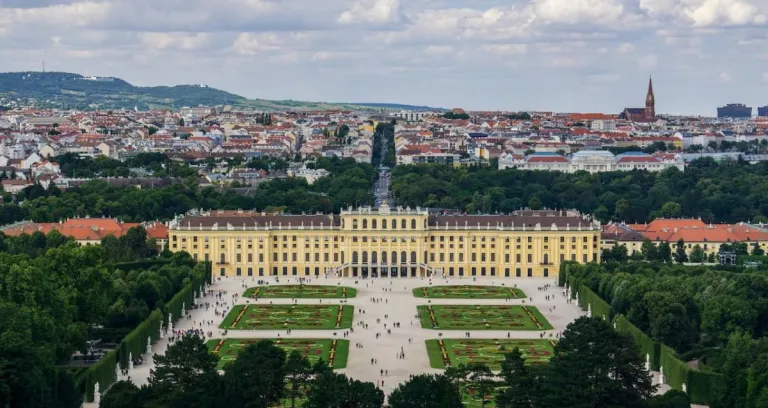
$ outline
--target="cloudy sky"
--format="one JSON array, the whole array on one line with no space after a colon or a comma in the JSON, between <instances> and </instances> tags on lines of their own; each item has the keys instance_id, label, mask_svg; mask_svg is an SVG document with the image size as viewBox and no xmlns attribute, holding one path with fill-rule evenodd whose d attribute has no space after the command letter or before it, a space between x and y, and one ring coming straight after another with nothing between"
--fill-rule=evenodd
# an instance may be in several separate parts
<instances>
[{"instance_id":1,"label":"cloudy sky","mask_svg":"<svg viewBox=\"0 0 768 408\"><path fill-rule=\"evenodd\" d=\"M0 0L0 71L39 71L44 54L47 70L120 77L137 85L168 85L184 83L203 83L249 97L342 102L393 102L474 109L541 110L618 113L623 107L643 107L648 77L653 74L658 113L714 114L716 105L740 101L755 106L768 105L768 0Z\"/></svg>"}]
</instances>

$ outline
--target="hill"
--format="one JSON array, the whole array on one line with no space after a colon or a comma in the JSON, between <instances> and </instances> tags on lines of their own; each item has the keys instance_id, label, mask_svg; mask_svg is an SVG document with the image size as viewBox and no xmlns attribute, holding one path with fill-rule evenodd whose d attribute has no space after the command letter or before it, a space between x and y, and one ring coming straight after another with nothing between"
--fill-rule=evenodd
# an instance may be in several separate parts
<instances>
[{"instance_id":1,"label":"hill","mask_svg":"<svg viewBox=\"0 0 768 408\"><path fill-rule=\"evenodd\" d=\"M84 77L78 74L58 72L14 72L0 74L0 99L19 100L34 99L37 106L45 108L110 109L132 109L137 106L140 110L155 109L177 109L181 107L203 105L208 106L227 105L237 108L260 110L284 110L288 109L307 110L354 109L353 105L295 101L290 100L278 101L251 99L203 85L188 85L145 87L135 86L119 78L99 77Z\"/></svg>"},{"instance_id":2,"label":"hill","mask_svg":"<svg viewBox=\"0 0 768 408\"><path fill-rule=\"evenodd\" d=\"M374 108L381 109L403 110L422 111L445 111L448 109L434 107L403 104L391 103L348 103L348 105L352 105L357 106Z\"/></svg>"}]
</instances>

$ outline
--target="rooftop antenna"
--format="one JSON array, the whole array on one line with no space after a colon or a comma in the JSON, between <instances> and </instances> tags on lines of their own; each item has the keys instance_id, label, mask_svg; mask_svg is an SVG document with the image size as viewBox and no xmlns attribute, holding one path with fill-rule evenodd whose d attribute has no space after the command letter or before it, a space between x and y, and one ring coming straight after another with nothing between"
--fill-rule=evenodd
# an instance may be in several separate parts
<instances>
[{"instance_id":1,"label":"rooftop antenna","mask_svg":"<svg viewBox=\"0 0 768 408\"><path fill-rule=\"evenodd\" d=\"M45 50L43 49L41 50L42 54L42 72L45 73Z\"/></svg>"}]
</instances>

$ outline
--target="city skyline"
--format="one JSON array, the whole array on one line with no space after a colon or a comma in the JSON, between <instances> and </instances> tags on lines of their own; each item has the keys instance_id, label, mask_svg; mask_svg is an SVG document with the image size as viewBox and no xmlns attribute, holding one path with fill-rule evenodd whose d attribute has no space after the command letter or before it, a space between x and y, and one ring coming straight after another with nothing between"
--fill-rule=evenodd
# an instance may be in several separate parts
<instances>
[{"instance_id":1,"label":"city skyline","mask_svg":"<svg viewBox=\"0 0 768 408\"><path fill-rule=\"evenodd\" d=\"M735 102L764 107L768 82L766 21L768 5L754 0L705 1L597 0L585 1L539 0L533 2L489 0L429 0L416 3L390 0L312 2L307 0L276 1L228 0L215 8L203 2L136 1L4 0L0 5L4 19L0 21L1 71L40 71L43 59L47 70L119 77L139 86L202 83L251 98L341 102L386 102L483 110L517 110L620 113L624 107L639 104L649 75L654 75L657 114L689 114L715 116L716 107Z\"/></svg>"}]
</instances>

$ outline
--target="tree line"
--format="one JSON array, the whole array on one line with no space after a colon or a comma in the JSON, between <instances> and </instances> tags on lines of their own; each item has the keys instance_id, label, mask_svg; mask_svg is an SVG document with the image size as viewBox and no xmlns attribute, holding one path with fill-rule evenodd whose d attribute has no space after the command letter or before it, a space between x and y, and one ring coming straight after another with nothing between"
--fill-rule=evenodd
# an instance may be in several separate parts
<instances>
[{"instance_id":1,"label":"tree line","mask_svg":"<svg viewBox=\"0 0 768 408\"><path fill-rule=\"evenodd\" d=\"M580 172L571 174L544 171L500 170L490 167L456 168L442 165L398 166L393 172L392 189L398 205L453 209L470 213L506 213L526 207L535 209L548 208L573 208L591 214L601 221L624 221L630 223L642 223L660 217L700 217L705 222L768 222L768 177L768 163L751 164L741 161L716 162L708 157L691 162L683 173L675 168L655 173L644 171L590 173Z\"/></svg>"},{"instance_id":2,"label":"tree line","mask_svg":"<svg viewBox=\"0 0 768 408\"><path fill-rule=\"evenodd\" d=\"M483 407L494 401L499 408L559 408L564 406L590 408L686 408L691 405L685 392L673 391L654 397L657 388L644 368L644 361L632 339L617 332L601 319L581 317L569 325L554 350L550 364L527 365L520 350L516 348L506 353L499 373L493 373L486 365L476 363L447 368L444 374L421 374L398 386L389 396L386 407L395 408L462 408L475 395ZM313 365L296 350L289 355L270 341L264 340L249 345L239 352L236 359L225 366L221 376L216 371L217 357L213 356L198 336L184 336L180 341L170 346L164 356L155 356L156 367L151 373L149 384L139 388L128 382L119 382L103 397L101 408L187 407L210 408L225 406L234 408L283 406L313 408L379 408L385 406L384 392L372 383L357 381L331 371L322 359Z\"/></svg>"},{"instance_id":3,"label":"tree line","mask_svg":"<svg viewBox=\"0 0 768 408\"><path fill-rule=\"evenodd\" d=\"M722 379L713 391L713 407L732 408L740 407L753 408L768 406L768 380L764 375L768 370L768 340L765 336L768 331L768 277L764 272L747 269L722 270L706 266L695 267L644 262L614 263L600 265L592 264L584 265L570 264L568 273L576 286L586 285L612 306L615 312L625 315L631 323L655 340L673 348L684 361L694 361L701 370L710 370L722 374Z\"/></svg>"},{"instance_id":4,"label":"tree line","mask_svg":"<svg viewBox=\"0 0 768 408\"><path fill-rule=\"evenodd\" d=\"M204 265L195 263L187 253L167 254L161 258L152 258L145 245L134 245L133 239L146 236L137 231L109 245L81 246L56 232L46 235L38 233L11 238L0 234L0 316L0 401L0 406L7 408L79 407L82 391L77 388L74 379L80 369L70 367L73 353L78 352L86 359L99 357L99 353L89 347L87 341L101 339L105 343L115 343L147 317L153 309L160 308L191 279L205 273ZM113 263L116 257L109 251L118 251L123 256L148 262L136 265Z\"/></svg>"},{"instance_id":5,"label":"tree line","mask_svg":"<svg viewBox=\"0 0 768 408\"><path fill-rule=\"evenodd\" d=\"M231 189L218 190L212 187L200 188L194 178L182 183L160 188L140 189L129 187L114 187L102 181L95 180L80 186L61 191L53 185L46 189L39 185L30 186L19 194L24 204L7 203L0 206L0 225L22 220L31 220L37 222L57 222L65 218L82 217L113 217L129 222L138 222L150 220L166 220L195 208L232 210L243 209L253 209L261 211L283 211L293 213L336 212L349 206L366 205L372 202L371 188L376 173L372 165L357 163L353 159L321 158L312 166L330 171L329 176L318 179L311 186L302 178L279 178L261 183L250 195L239 194Z\"/></svg>"}]
</instances>

